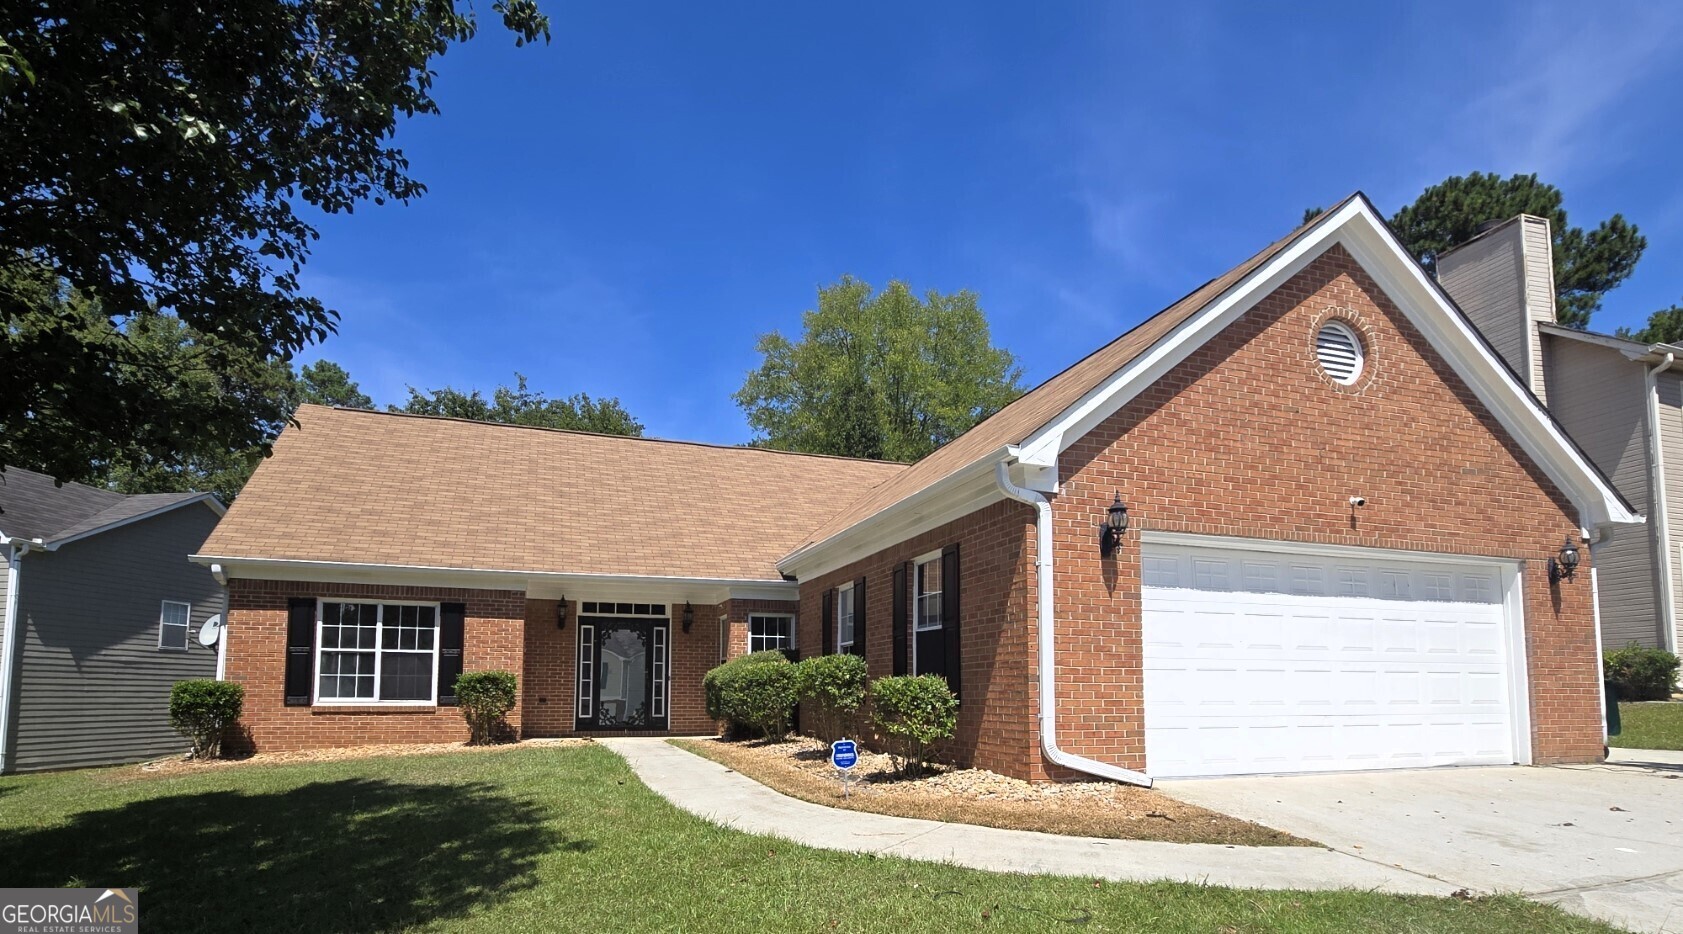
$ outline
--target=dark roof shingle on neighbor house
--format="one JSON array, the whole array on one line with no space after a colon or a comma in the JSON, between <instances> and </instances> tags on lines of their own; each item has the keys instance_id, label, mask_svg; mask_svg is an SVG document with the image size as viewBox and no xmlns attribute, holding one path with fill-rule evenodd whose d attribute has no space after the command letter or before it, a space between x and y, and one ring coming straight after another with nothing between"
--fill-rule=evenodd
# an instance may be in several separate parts
<instances>
[{"instance_id":1,"label":"dark roof shingle on neighbor house","mask_svg":"<svg viewBox=\"0 0 1683 934\"><path fill-rule=\"evenodd\" d=\"M780 580L776 560L802 542L808 532L868 489L906 470L905 465L750 448L636 438L304 405L200 552L211 557L327 562L384 566L737 580Z\"/></svg>"},{"instance_id":2,"label":"dark roof shingle on neighbor house","mask_svg":"<svg viewBox=\"0 0 1683 934\"><path fill-rule=\"evenodd\" d=\"M0 474L0 532L11 538L27 540L39 539L49 544L127 521L161 509L208 498L204 493L125 494L72 482L60 484L48 475L16 467L6 467Z\"/></svg>"}]
</instances>

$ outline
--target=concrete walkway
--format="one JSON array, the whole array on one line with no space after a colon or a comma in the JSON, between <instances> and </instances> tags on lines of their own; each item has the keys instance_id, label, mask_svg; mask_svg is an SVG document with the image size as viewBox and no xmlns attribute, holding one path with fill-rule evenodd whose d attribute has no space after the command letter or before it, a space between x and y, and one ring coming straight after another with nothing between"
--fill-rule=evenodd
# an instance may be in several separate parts
<instances>
[{"instance_id":1,"label":"concrete walkway","mask_svg":"<svg viewBox=\"0 0 1683 934\"><path fill-rule=\"evenodd\" d=\"M1257 889L1353 889L1447 896L1458 886L1359 856L1312 847L1247 847L1088 838L937 822L836 809L787 797L716 763L684 751L659 738L601 738L598 742L624 757L647 786L677 806L710 821L747 832L774 836L814 847L949 863L982 870L1059 875L1137 882L1172 881Z\"/></svg>"}]
</instances>

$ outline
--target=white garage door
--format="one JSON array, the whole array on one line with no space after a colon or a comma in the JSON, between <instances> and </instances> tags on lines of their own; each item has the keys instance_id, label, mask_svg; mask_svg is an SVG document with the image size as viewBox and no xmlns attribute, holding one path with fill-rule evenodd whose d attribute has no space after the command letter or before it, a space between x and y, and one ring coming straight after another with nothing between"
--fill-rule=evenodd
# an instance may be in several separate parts
<instances>
[{"instance_id":1,"label":"white garage door","mask_svg":"<svg viewBox=\"0 0 1683 934\"><path fill-rule=\"evenodd\" d=\"M1143 653L1147 773L1157 777L1400 768L1458 764L1500 764L1516 762L1508 637L1500 567L1384 559L1354 548L1322 556L1147 543L1143 552Z\"/></svg>"}]
</instances>

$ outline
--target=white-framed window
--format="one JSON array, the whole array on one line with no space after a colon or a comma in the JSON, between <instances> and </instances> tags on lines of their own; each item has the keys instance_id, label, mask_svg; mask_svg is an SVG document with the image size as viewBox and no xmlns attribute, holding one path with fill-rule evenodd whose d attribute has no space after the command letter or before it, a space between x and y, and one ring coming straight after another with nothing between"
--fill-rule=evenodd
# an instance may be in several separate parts
<instances>
[{"instance_id":1,"label":"white-framed window","mask_svg":"<svg viewBox=\"0 0 1683 934\"><path fill-rule=\"evenodd\" d=\"M855 640L855 611L856 601L853 583L848 583L837 589L835 613L836 651L845 654L853 647Z\"/></svg>"},{"instance_id":2,"label":"white-framed window","mask_svg":"<svg viewBox=\"0 0 1683 934\"><path fill-rule=\"evenodd\" d=\"M729 659L730 626L728 615L722 614L718 617L719 633L719 663L722 664Z\"/></svg>"},{"instance_id":3,"label":"white-framed window","mask_svg":"<svg viewBox=\"0 0 1683 934\"><path fill-rule=\"evenodd\" d=\"M318 601L316 677L316 702L323 704L365 704L428 705L435 704L439 641L439 603Z\"/></svg>"},{"instance_id":4,"label":"white-framed window","mask_svg":"<svg viewBox=\"0 0 1683 934\"><path fill-rule=\"evenodd\" d=\"M778 650L789 652L795 648L794 635L794 616L787 614L750 613L749 618L749 651L754 652L770 650Z\"/></svg>"},{"instance_id":5,"label":"white-framed window","mask_svg":"<svg viewBox=\"0 0 1683 934\"><path fill-rule=\"evenodd\" d=\"M914 631L940 630L943 626L943 609L942 600L943 570L941 553L937 551L918 559L915 563L913 591Z\"/></svg>"},{"instance_id":6,"label":"white-framed window","mask_svg":"<svg viewBox=\"0 0 1683 934\"><path fill-rule=\"evenodd\" d=\"M158 650L187 651L189 647L189 636L191 608L189 603L166 600L161 602L159 623Z\"/></svg>"}]
</instances>

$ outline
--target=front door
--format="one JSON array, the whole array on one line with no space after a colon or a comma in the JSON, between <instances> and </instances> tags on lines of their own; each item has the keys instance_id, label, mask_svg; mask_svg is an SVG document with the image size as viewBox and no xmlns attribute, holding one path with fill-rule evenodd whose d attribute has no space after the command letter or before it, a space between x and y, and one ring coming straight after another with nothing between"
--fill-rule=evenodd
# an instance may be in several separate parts
<instances>
[{"instance_id":1,"label":"front door","mask_svg":"<svg viewBox=\"0 0 1683 934\"><path fill-rule=\"evenodd\" d=\"M580 730L666 730L668 726L669 621L595 616L584 616L579 619L576 728Z\"/></svg>"}]
</instances>

